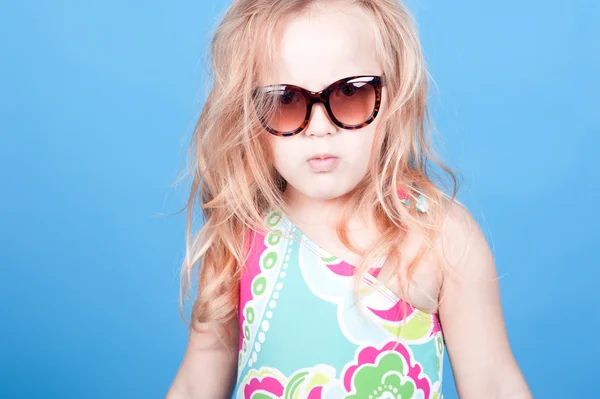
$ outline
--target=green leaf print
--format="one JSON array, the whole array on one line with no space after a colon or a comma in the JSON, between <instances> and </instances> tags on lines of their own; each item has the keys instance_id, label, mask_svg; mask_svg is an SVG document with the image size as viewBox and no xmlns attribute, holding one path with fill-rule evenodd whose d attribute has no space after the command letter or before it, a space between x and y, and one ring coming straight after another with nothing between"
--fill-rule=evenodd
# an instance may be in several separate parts
<instances>
[{"instance_id":1,"label":"green leaf print","mask_svg":"<svg viewBox=\"0 0 600 399\"><path fill-rule=\"evenodd\" d=\"M297 395L296 396L296 392L306 378L309 372L304 371L297 372L291 376L285 388L284 395L284 399L295 399Z\"/></svg>"},{"instance_id":2,"label":"green leaf print","mask_svg":"<svg viewBox=\"0 0 600 399\"><path fill-rule=\"evenodd\" d=\"M414 382L403 377L407 371L405 363L401 357L396 353L389 353L380 358L378 364L366 364L362 366L357 370L353 380L353 385L356 393L352 395L347 396L346 399L360 399L372 397L373 399L387 397L392 394L394 398L412 398L415 392L415 386Z\"/></svg>"}]
</instances>

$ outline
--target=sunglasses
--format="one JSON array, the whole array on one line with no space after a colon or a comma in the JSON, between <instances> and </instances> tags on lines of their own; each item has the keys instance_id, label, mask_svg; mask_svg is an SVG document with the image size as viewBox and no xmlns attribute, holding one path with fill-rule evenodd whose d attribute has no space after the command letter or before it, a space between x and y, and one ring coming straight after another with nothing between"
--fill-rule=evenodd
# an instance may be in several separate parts
<instances>
[{"instance_id":1,"label":"sunglasses","mask_svg":"<svg viewBox=\"0 0 600 399\"><path fill-rule=\"evenodd\" d=\"M331 121L337 126L344 129L354 130L362 128L372 123L378 113L380 108L382 88L385 84L385 76L362 75L349 77L338 80L319 92L313 92L298 86L286 84L271 85L253 89L253 96L255 109L260 120L265 129L270 133L277 136L292 136L304 130L308 124L314 103L323 103Z\"/></svg>"}]
</instances>

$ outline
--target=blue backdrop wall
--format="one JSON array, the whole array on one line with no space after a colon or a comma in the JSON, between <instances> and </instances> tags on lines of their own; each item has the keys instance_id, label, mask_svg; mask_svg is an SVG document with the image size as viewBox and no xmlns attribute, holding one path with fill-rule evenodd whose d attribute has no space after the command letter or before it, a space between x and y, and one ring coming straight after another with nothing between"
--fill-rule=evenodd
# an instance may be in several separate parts
<instances>
[{"instance_id":1,"label":"blue backdrop wall","mask_svg":"<svg viewBox=\"0 0 600 399\"><path fill-rule=\"evenodd\" d=\"M163 398L183 355L187 336L178 312L178 270L184 251L184 214L164 218L184 205L185 187L173 183L181 171L184 148L205 95L202 59L214 21L227 5L224 1L137 2L60 0L4 2L0 14L0 191L0 299L2 320L0 354L0 398ZM599 3L590 1L412 1L408 3L416 14L430 71L436 84L432 91L432 111L445 142L444 156L465 178L460 197L478 219L492 244L500 274L505 316L513 350L536 397L594 397L600 352L597 286L600 275L597 254L600 221L597 152L600 145L600 88ZM448 367L445 395L457 398Z\"/></svg>"}]
</instances>

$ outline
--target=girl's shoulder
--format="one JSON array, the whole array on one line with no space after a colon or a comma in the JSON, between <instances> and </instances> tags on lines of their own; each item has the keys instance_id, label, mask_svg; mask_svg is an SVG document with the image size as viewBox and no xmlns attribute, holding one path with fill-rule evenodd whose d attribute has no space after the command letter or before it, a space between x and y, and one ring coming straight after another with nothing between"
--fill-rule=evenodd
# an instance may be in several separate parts
<instances>
[{"instance_id":1,"label":"girl's shoulder","mask_svg":"<svg viewBox=\"0 0 600 399\"><path fill-rule=\"evenodd\" d=\"M470 251L485 251L487 247L487 242L477 222L467 207L457 200L447 196L443 196L440 201L435 203L435 219L431 219L424 222L434 229L433 234L428 236L423 230L414 230L408 229L406 237L401 246L401 253L405 254L407 260L410 264L418 257L419 251L425 247L425 252L418 263L420 268L428 270L428 274L435 273L440 284L443 280L443 276L447 271L459 268ZM419 194L416 198L416 205L410 209L427 218L432 211L432 205L426 196ZM405 205L410 206L412 199L407 195L405 190L399 189L398 194Z\"/></svg>"},{"instance_id":2,"label":"girl's shoulder","mask_svg":"<svg viewBox=\"0 0 600 399\"><path fill-rule=\"evenodd\" d=\"M490 247L482 230L472 214L466 206L457 200L447 198L442 204L442 209L439 230L432 243L432 247L436 253L442 256L437 256L438 262L444 262L439 265L445 276L449 273L457 272L459 276L466 274L470 274L475 270L467 270L473 266L472 258L485 256L484 257L492 259Z\"/></svg>"}]
</instances>

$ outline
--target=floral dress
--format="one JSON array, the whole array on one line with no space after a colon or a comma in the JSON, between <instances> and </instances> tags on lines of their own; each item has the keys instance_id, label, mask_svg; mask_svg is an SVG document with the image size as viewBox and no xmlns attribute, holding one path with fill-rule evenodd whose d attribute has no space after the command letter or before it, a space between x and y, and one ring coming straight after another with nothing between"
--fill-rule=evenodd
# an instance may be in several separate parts
<instances>
[{"instance_id":1,"label":"floral dress","mask_svg":"<svg viewBox=\"0 0 600 399\"><path fill-rule=\"evenodd\" d=\"M361 280L359 301L355 300L353 274L355 267L329 253L307 237L282 213L273 211L264 215L271 229L266 236L255 232L255 239L241 280L239 310L240 337L237 380L233 398L250 399L284 398L289 399L372 399L441 398L442 367L445 347L438 317L415 308L400 299L376 278L380 267L376 264ZM283 238L272 232L283 232ZM286 238L293 234L297 239Z\"/></svg>"}]
</instances>

